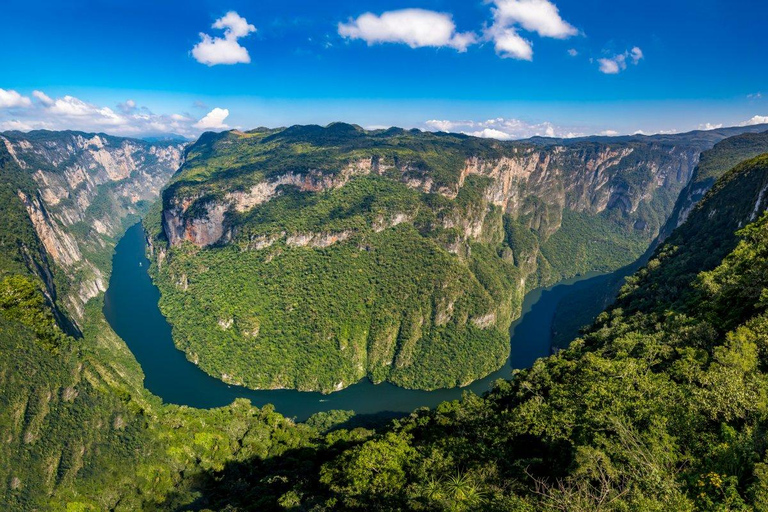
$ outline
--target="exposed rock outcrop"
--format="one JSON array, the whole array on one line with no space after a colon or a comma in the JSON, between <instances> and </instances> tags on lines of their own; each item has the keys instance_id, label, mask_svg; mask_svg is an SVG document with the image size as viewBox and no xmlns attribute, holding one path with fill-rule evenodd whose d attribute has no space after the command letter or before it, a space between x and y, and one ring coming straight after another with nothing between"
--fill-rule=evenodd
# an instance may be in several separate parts
<instances>
[{"instance_id":1,"label":"exposed rock outcrop","mask_svg":"<svg viewBox=\"0 0 768 512\"><path fill-rule=\"evenodd\" d=\"M144 213L150 203L157 199L161 189L182 163L184 145L175 143L153 144L139 140L76 132L35 131L30 133L8 132L0 134L3 146L22 170L28 172L34 187L22 186L17 192L47 253L59 269L73 281L66 296L58 298L76 321L82 318L85 303L106 290L108 269L100 268L101 262L90 261L86 255L108 252L122 233L126 217ZM54 290L48 290L52 297L56 295Z\"/></svg>"}]
</instances>

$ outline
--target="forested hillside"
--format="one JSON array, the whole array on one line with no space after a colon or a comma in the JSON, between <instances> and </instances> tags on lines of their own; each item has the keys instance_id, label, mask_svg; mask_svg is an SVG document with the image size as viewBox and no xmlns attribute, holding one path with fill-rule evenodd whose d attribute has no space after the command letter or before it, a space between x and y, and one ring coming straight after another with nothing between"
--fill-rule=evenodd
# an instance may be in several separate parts
<instances>
[{"instance_id":1,"label":"forested hillside","mask_svg":"<svg viewBox=\"0 0 768 512\"><path fill-rule=\"evenodd\" d=\"M313 463L284 460L293 490L280 496L304 510L502 510L506 511L683 510L764 510L768 505L768 469L766 431L768 412L768 311L765 296L768 285L768 218L760 191L768 176L768 162L764 156L740 165L721 179L681 227L626 287L618 304L602 314L588 332L560 354L541 360L509 382L501 382L483 399L469 394L461 401L446 403L431 411L417 411L362 444L350 447L325 463L321 454L304 453ZM253 500L263 499L272 491L263 474L246 465L231 465L218 483L211 482L203 502L214 508L250 509ZM724 220L712 225L713 211Z\"/></svg>"},{"instance_id":2,"label":"forested hillside","mask_svg":"<svg viewBox=\"0 0 768 512\"><path fill-rule=\"evenodd\" d=\"M589 325L599 313L615 300L626 278L635 273L638 269L646 264L656 246L670 236L687 218L699 202L719 178L738 164L768 152L768 132L738 134L719 142L711 149L702 153L700 160L689 182L680 194L670 217L653 243L653 247L634 263L589 287L565 298L558 307L553 324L553 347L565 347L576 336L580 328ZM733 217L727 226L718 224L712 228L718 233L725 234L731 233L737 224ZM719 258L731 247L734 237L730 237L728 242L712 257L712 261L719 262ZM675 235L679 238L675 245L685 245L685 241L679 239L683 231ZM729 216L724 216L719 221L729 222ZM697 224L704 225L700 220ZM747 221L742 218L742 224ZM756 194L753 199L757 201Z\"/></svg>"},{"instance_id":3,"label":"forested hillside","mask_svg":"<svg viewBox=\"0 0 768 512\"><path fill-rule=\"evenodd\" d=\"M492 392L416 412L374 432L343 411L319 414L299 425L268 408L256 409L244 401L209 411L166 405L143 389L141 367L102 318L100 299L87 302L77 326L66 321L68 311L51 292L51 285L69 279L49 253L18 191L36 191L28 172L0 146L2 212L9 221L0 232L0 419L2 486L0 506L9 510L585 510L761 510L768 507L768 466L765 437L768 392L765 290L768 286L768 218L761 216L768 205L768 161L764 155L743 163L726 173L641 271L630 280L619 299L572 347L517 374L512 382L498 382ZM460 195L474 189L471 176L453 202L470 207L477 198ZM327 211L331 194L308 202L319 212ZM410 204L423 207L423 193L408 189ZM520 228L501 215L504 237ZM362 188L382 177L368 176L349 185ZM413 224L402 223L389 230L405 229L422 238ZM285 189L279 199L294 202L299 194ZM196 251L183 243L180 251ZM473 253L484 248L470 244Z\"/></svg>"},{"instance_id":4,"label":"forested hillside","mask_svg":"<svg viewBox=\"0 0 768 512\"><path fill-rule=\"evenodd\" d=\"M62 265L39 235L52 233L34 224L37 219L56 229L54 237L70 237L82 248L99 237L98 232L82 232L61 222L54 209L39 218L32 217L21 196L45 197L33 176L41 176L42 162L31 164L20 153L12 154L7 145L0 145L0 305L0 436L4 441L0 450L0 507L4 510L150 510L173 503L190 503L199 495L190 485L199 475L222 469L227 462L257 457L267 458L301 446L312 446L318 435L307 426L298 426L268 408L258 410L243 400L211 412L165 405L144 389L142 371L123 341L114 334L101 314L101 295L78 310L66 301L60 301L57 292L79 285L68 264ZM100 251L86 252L78 263L88 265L108 276L111 251L110 236L104 233ZM42 148L65 150L67 144L81 135L64 133L57 140L48 132ZM130 177L100 192L109 201L118 200L121 189L132 189ZM116 226L131 207L122 209L115 205L102 212ZM69 160L48 159L61 165L61 171L78 165L74 156ZM77 172L98 174L105 168L84 166ZM123 139L117 142L143 146L142 142ZM137 168L135 180L146 179L141 168ZM79 328L69 321L70 316L78 319ZM21 144L32 154L33 144Z\"/></svg>"},{"instance_id":5,"label":"forested hillside","mask_svg":"<svg viewBox=\"0 0 768 512\"><path fill-rule=\"evenodd\" d=\"M660 235L662 239L668 236L685 221L693 208L721 176L741 162L768 152L768 132L763 131L756 133L746 133L730 137L718 143L711 149L702 153L701 158L689 182L681 193L670 217Z\"/></svg>"},{"instance_id":6,"label":"forested hillside","mask_svg":"<svg viewBox=\"0 0 768 512\"><path fill-rule=\"evenodd\" d=\"M155 250L153 275L162 293L161 308L173 326L176 345L206 372L225 381L250 387L335 391L366 377L411 388L432 389L466 384L500 367L508 355L508 327L519 315L523 294L535 287L586 272L615 270L639 257L659 232L695 166L700 152L724 136L712 131L673 136L561 141L501 142L453 134L436 134L396 129L369 131L339 122L325 127L310 126L205 134L187 150L185 164L163 194L162 212L154 212L147 221Z\"/></svg>"}]
</instances>

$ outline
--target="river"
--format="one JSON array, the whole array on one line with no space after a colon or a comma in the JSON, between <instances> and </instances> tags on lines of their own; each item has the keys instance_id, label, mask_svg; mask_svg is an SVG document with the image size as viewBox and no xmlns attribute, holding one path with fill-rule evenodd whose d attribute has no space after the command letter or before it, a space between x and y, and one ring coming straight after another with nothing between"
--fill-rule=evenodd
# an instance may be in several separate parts
<instances>
[{"instance_id":1,"label":"river","mask_svg":"<svg viewBox=\"0 0 768 512\"><path fill-rule=\"evenodd\" d=\"M149 262L145 254L145 240L141 224L136 224L128 230L117 246L113 260L113 269L103 311L114 331L125 341L143 369L146 388L166 402L200 408L209 408L227 405L237 398L248 398L256 407L271 404L283 415L302 421L317 412L335 409L353 410L359 414L367 414L409 412L419 407L433 407L444 401L458 399L466 389L480 394L488 390L496 379L511 377L512 369L529 367L537 359L550 354L552 321L559 302L583 287L594 286L595 282L606 277L594 274L564 281L552 287L532 291L525 298L521 317L510 327L511 346L510 357L502 368L488 376L465 387L430 391L409 390L386 383L375 385L366 379L329 395L291 390L252 390L227 384L210 376L186 359L185 354L174 346L170 326L158 308L159 291L148 275Z\"/></svg>"}]
</instances>

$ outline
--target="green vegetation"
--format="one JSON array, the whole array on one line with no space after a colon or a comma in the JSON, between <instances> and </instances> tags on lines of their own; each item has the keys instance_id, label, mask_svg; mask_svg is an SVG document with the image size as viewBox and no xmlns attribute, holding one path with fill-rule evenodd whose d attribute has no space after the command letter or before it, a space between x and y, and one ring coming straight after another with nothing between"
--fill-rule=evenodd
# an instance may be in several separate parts
<instances>
[{"instance_id":1,"label":"green vegetation","mask_svg":"<svg viewBox=\"0 0 768 512\"><path fill-rule=\"evenodd\" d=\"M640 231L627 229L605 219L601 215L596 216L565 210L561 228L542 245L542 254L551 266L557 277L578 274L585 274L592 271L609 272L629 263L634 256L641 254L647 245L647 241Z\"/></svg>"},{"instance_id":2,"label":"green vegetation","mask_svg":"<svg viewBox=\"0 0 768 512\"><path fill-rule=\"evenodd\" d=\"M674 211L659 235L662 240L671 235L679 222L681 211L693 207L717 180L738 164L768 152L768 132L761 133L746 133L727 138L716 144L711 149L704 151L690 181L678 198ZM579 291L565 298L558 307L553 323L553 346L564 348L578 333L579 329L592 323L598 314L615 300L626 278L635 273L639 268L647 263L651 250L635 262L614 273L607 282L601 281L594 286ZM716 264L725 252L732 248L735 240L731 233L738 227L734 220L728 225L713 226L713 231L719 234L725 243L713 258L709 265ZM678 241L675 245L686 244L680 236L691 227L682 227L676 235ZM706 224L700 221L691 224L702 226ZM692 268L699 268L697 262Z\"/></svg>"},{"instance_id":3,"label":"green vegetation","mask_svg":"<svg viewBox=\"0 0 768 512\"><path fill-rule=\"evenodd\" d=\"M571 511L764 510L768 505L768 443L765 436L768 401L768 219L768 214L738 232L739 240L712 269L677 276L682 287L677 295L653 294L659 275L668 278L702 251L717 250L722 240L708 238L709 242L672 251L665 245L623 293L621 302L598 317L596 323L568 349L539 361L509 382L499 382L485 398L467 394L463 400L443 404L432 411L420 410L367 440L347 447L338 455L321 450L305 452L303 461L292 461L292 488L281 496L292 498L290 505L309 510L428 510ZM736 211L752 202L744 187L740 197L729 197L736 183L749 188L749 176L761 165L760 175L768 175L764 159L741 165L700 207L704 211L731 198ZM212 508L250 509L249 500L270 493L261 484L252 492L234 493L226 477L206 493ZM698 221L693 215L687 225L688 231L708 231ZM247 476L245 482L264 482L264 473ZM228 474L243 476L242 468L233 467Z\"/></svg>"},{"instance_id":4,"label":"green vegetation","mask_svg":"<svg viewBox=\"0 0 768 512\"><path fill-rule=\"evenodd\" d=\"M0 450L0 508L7 510L127 511L165 509L192 503L201 496L198 480L232 462L273 458L301 447L315 446L322 437L318 432L346 419L340 412L313 419L319 430L291 422L267 407L258 410L243 400L226 407L209 411L164 405L144 389L141 369L122 340L113 333L101 314L101 296L86 305L77 339L63 332L59 325L71 326L60 312L54 292L70 278L57 269L45 252L16 190L34 194L34 185L0 145L0 207L4 218L0 231L0 434L3 440ZM93 262L109 261L112 245L104 245ZM99 269L106 274L110 267Z\"/></svg>"},{"instance_id":5,"label":"green vegetation","mask_svg":"<svg viewBox=\"0 0 768 512\"><path fill-rule=\"evenodd\" d=\"M330 391L368 375L376 382L387 380L403 386L429 389L457 386L486 375L502 365L508 353L507 327L520 307L521 296L516 292L518 273L514 266L498 258L501 244L465 243L454 229L438 229L424 237L417 226L432 223L449 208L485 211L486 205L459 198L457 204L426 204L429 198L388 179L360 178L342 189L319 195L288 193L250 214L259 220L247 224L236 243L203 252L189 245L174 251L162 270L154 273L162 291L161 308L174 322L174 340L209 373L256 388L284 387ZM267 237L280 230L298 233L353 233L346 241L325 247L289 247L283 239L263 250L248 250L246 245L257 236ZM405 223L382 230L370 229L374 221L393 212L417 218L416 225ZM462 245L467 254L462 260L446 252L440 241ZM490 209L497 219L500 228L500 212ZM291 217L298 210L303 215Z\"/></svg>"},{"instance_id":6,"label":"green vegetation","mask_svg":"<svg viewBox=\"0 0 768 512\"><path fill-rule=\"evenodd\" d=\"M257 409L242 401L209 411L166 405L143 389L141 368L102 318L100 298L87 303L78 339L65 334L46 278L56 274L14 193L1 206L16 223L0 229L0 439L0 507L9 510L413 510L570 511L765 510L768 500L768 215L758 218L768 200L761 193L768 184L768 156L745 162L724 176L680 228L623 290L619 302L603 314L569 349L535 363L482 398L471 394L431 410L420 410L376 430L360 427L363 421L342 410L319 414L297 425L267 407ZM322 194L287 193L259 209L261 230L285 223L309 229L330 225L355 231L345 243L322 247L288 247L284 239L261 251L245 250L256 230L226 246L203 250L185 244L162 264L189 271L184 282L189 290L203 282L223 295L230 293L205 270L258 273L277 260L285 268L259 274L258 284L296 280L291 293L272 290L283 308L301 312L317 328L342 332L350 347L356 338L349 316L370 314L369 329L388 319L376 315L370 301L379 301L398 323L395 347L402 351L420 326L403 303L414 297L435 310L442 302L431 299L437 281L448 298L459 287L450 322L433 329L435 343L459 344L447 328L457 319L497 307L500 315L509 314L521 295L513 286L544 263L540 232L488 205L477 205L482 182L474 181L454 200L393 186L376 203L367 190L388 190L376 177L350 183L350 203L340 190ZM458 212L467 219L480 210L487 220L478 239L462 240L455 255L445 250L446 243L457 241L456 228L423 229L431 220ZM268 317L243 316L236 301L215 303L215 322L255 334L271 328ZM610 241L611 224L564 213L563 229ZM392 204L413 214L415 219L377 232L370 224L378 204ZM361 299L343 302L321 286L336 279ZM306 201L307 218L287 221L291 201ZM305 288L317 298L315 309L290 300ZM580 256L592 254L589 245L554 239ZM333 325L323 322L320 308L331 308L342 319ZM21 186L4 160L7 192ZM450 370L442 348L432 361ZM552 272L575 263L553 259ZM468 342L472 329L487 331L464 321ZM257 289L249 297L257 303L265 297ZM146 225L159 227L159 210ZM619 261L609 251L604 261Z\"/></svg>"},{"instance_id":7,"label":"green vegetation","mask_svg":"<svg viewBox=\"0 0 768 512\"><path fill-rule=\"evenodd\" d=\"M698 167L692 179L693 187L710 181L710 186L726 172L742 162L768 152L768 132L761 133L747 133L728 138L717 144L710 150L702 153Z\"/></svg>"},{"instance_id":8,"label":"green vegetation","mask_svg":"<svg viewBox=\"0 0 768 512\"><path fill-rule=\"evenodd\" d=\"M163 211L152 211L145 224L158 249L151 272L162 293L161 309L172 324L176 345L206 372L225 381L262 389L283 387L330 392L365 378L426 390L465 384L500 368L508 353L508 326L519 314L525 291L590 271L611 271L639 257L664 221L682 184L655 189L656 169L669 165L673 149L630 140L613 146L589 141L573 142L565 151L542 150L527 143L506 143L463 136L394 129L368 132L356 126L337 123L327 126L296 126L284 129L206 134L187 149L185 164L163 193ZM565 195L564 187L586 188L597 173L610 183L599 214L588 197ZM550 172L536 167L541 158L558 158ZM529 182L525 172L540 173ZM509 190L498 196L501 182Z\"/></svg>"}]
</instances>

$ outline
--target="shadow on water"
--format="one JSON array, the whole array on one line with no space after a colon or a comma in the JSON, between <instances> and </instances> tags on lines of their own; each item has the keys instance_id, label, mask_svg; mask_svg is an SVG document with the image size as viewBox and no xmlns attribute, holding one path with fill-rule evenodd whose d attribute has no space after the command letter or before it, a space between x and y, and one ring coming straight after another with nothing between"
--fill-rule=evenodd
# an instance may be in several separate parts
<instances>
[{"instance_id":1,"label":"shadow on water","mask_svg":"<svg viewBox=\"0 0 768 512\"><path fill-rule=\"evenodd\" d=\"M502 368L488 376L465 387L431 391L409 390L386 383L375 385L366 379L330 395L292 390L252 390L227 384L210 376L186 359L185 354L174 346L170 326L158 309L159 291L148 275L149 262L145 255L145 240L141 224L136 224L128 230L117 246L113 261L113 271L105 298L104 313L112 328L126 342L143 369L146 387L166 402L202 408L209 408L227 405L237 398L248 398L256 407L272 403L278 412L301 421L318 412L336 409L353 410L359 414L400 413L409 412L419 407L432 407L444 401L458 399L466 389L481 394L488 390L496 379L510 378L513 369L530 367L536 359L550 354L552 321L559 302L563 297L584 287L593 286L607 276L594 274L568 280L549 288L532 291L525 297L522 316L510 327L511 341L510 357Z\"/></svg>"}]
</instances>

